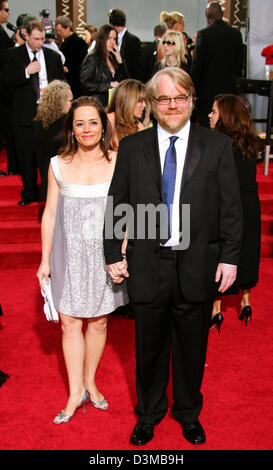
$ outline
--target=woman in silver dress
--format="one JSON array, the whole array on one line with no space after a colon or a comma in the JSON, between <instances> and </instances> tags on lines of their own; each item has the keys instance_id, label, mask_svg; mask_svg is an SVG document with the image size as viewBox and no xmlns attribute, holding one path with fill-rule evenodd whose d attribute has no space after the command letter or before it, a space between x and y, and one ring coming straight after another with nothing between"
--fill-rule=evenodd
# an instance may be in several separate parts
<instances>
[{"instance_id":1,"label":"woman in silver dress","mask_svg":"<svg viewBox=\"0 0 273 470\"><path fill-rule=\"evenodd\" d=\"M54 419L55 425L70 421L78 408L84 409L89 400L92 406L106 411L108 403L96 386L95 379L96 372L106 341L108 314L128 302L126 285L115 286L108 276L104 258L102 239L103 235L104 215L107 195L115 165L116 153L110 151L111 127L101 103L91 97L81 97L74 101L65 122L65 143L58 156L52 158L49 169L47 198L41 226L42 238L42 259L37 274L41 288L50 275L54 305L61 319L63 352L68 375L70 394L65 407ZM87 322L87 326L85 336L82 329L84 318ZM127 266L125 254L120 268Z\"/></svg>"}]
</instances>

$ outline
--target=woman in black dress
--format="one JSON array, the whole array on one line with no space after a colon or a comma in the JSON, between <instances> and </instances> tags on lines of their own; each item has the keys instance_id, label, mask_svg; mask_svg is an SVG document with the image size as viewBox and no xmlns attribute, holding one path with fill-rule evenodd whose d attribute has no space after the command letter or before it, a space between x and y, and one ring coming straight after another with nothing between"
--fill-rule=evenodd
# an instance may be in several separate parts
<instances>
[{"instance_id":1,"label":"woman in black dress","mask_svg":"<svg viewBox=\"0 0 273 470\"><path fill-rule=\"evenodd\" d=\"M117 30L112 26L107 24L100 27L96 40L95 51L87 55L82 64L79 79L82 92L83 95L92 96L98 99L105 108L107 106L109 99L109 90L116 87L119 82L129 77L126 65L122 60L117 44L118 35Z\"/></svg>"},{"instance_id":2,"label":"woman in black dress","mask_svg":"<svg viewBox=\"0 0 273 470\"><path fill-rule=\"evenodd\" d=\"M234 157L240 187L244 222L244 229L242 243L241 259L238 268L237 277L233 286L228 290L226 294L234 294L241 290L241 307L239 316L239 320L244 321L246 325L252 314L250 302L250 290L257 284L258 280L260 253L261 221L260 223L260 207L256 177L256 161L259 150L262 148L262 142L257 135L252 123L250 115L241 98L237 96L229 94L223 94L215 96L212 111L209 115L211 128L230 136L232 140ZM221 298L215 299L212 315L212 326L218 327L219 333L223 317L221 313Z\"/></svg>"}]
</instances>

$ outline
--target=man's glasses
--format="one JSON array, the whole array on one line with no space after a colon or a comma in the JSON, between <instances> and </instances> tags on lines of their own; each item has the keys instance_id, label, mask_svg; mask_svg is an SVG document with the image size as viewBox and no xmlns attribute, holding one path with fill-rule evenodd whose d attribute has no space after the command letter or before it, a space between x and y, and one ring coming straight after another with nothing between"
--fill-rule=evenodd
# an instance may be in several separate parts
<instances>
[{"instance_id":1,"label":"man's glasses","mask_svg":"<svg viewBox=\"0 0 273 470\"><path fill-rule=\"evenodd\" d=\"M177 44L174 42L176 41L165 40L163 40L162 43L163 45L167 44L169 46Z\"/></svg>"},{"instance_id":2,"label":"man's glasses","mask_svg":"<svg viewBox=\"0 0 273 470\"><path fill-rule=\"evenodd\" d=\"M165 105L169 105L173 99L176 104L181 105L186 103L190 95L180 95L175 97L170 97L162 96L158 98L154 97L154 99L159 103L157 104Z\"/></svg>"},{"instance_id":3,"label":"man's glasses","mask_svg":"<svg viewBox=\"0 0 273 470\"><path fill-rule=\"evenodd\" d=\"M9 8L4 8L0 9L3 10L7 12L11 11L10 10Z\"/></svg>"}]
</instances>

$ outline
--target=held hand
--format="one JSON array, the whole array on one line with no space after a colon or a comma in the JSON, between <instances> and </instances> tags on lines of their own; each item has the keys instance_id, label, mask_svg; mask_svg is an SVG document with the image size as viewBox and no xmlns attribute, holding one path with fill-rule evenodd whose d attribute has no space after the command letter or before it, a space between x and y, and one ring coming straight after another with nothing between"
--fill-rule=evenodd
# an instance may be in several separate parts
<instances>
[{"instance_id":1,"label":"held hand","mask_svg":"<svg viewBox=\"0 0 273 470\"><path fill-rule=\"evenodd\" d=\"M223 263L219 263L216 272L215 278L215 282L219 282L221 278L221 283L218 289L219 292L224 293L234 282L236 278L237 272L237 266Z\"/></svg>"},{"instance_id":2,"label":"held hand","mask_svg":"<svg viewBox=\"0 0 273 470\"><path fill-rule=\"evenodd\" d=\"M112 88L118 87L116 86L120 83L117 81L114 81L110 82L111 89Z\"/></svg>"},{"instance_id":3,"label":"held hand","mask_svg":"<svg viewBox=\"0 0 273 470\"><path fill-rule=\"evenodd\" d=\"M42 261L36 274L37 278L38 278L41 289L44 290L44 286L43 282L45 281L47 284L50 273L50 267L48 262L44 262Z\"/></svg>"},{"instance_id":4,"label":"held hand","mask_svg":"<svg viewBox=\"0 0 273 470\"><path fill-rule=\"evenodd\" d=\"M40 64L38 60L31 62L26 68L26 72L30 75L40 72L41 68Z\"/></svg>"},{"instance_id":5,"label":"held hand","mask_svg":"<svg viewBox=\"0 0 273 470\"><path fill-rule=\"evenodd\" d=\"M125 259L122 261L120 261L116 263L111 264L107 266L108 270L108 272L112 280L115 284L119 284L123 282L124 278L130 277L129 276L129 274L127 270L127 263Z\"/></svg>"},{"instance_id":6,"label":"held hand","mask_svg":"<svg viewBox=\"0 0 273 470\"><path fill-rule=\"evenodd\" d=\"M63 69L64 73L68 73L69 70L68 70L67 66L63 66Z\"/></svg>"}]
</instances>

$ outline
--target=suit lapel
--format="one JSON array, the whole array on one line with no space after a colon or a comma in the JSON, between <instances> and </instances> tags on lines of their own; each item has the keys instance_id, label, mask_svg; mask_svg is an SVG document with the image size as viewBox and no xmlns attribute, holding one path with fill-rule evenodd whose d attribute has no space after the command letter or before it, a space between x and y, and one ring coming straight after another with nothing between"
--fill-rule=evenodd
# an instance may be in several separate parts
<instances>
[{"instance_id":1,"label":"suit lapel","mask_svg":"<svg viewBox=\"0 0 273 470\"><path fill-rule=\"evenodd\" d=\"M181 185L181 192L186 184L193 174L199 162L202 155L203 145L204 145L203 141L199 138L199 134L198 129L194 124L191 124L188 143L183 171Z\"/></svg>"},{"instance_id":2,"label":"suit lapel","mask_svg":"<svg viewBox=\"0 0 273 470\"><path fill-rule=\"evenodd\" d=\"M156 184L162 196L162 185L161 168L159 152L157 134L156 127L149 130L152 132L146 134L146 138L145 138L143 150L147 165Z\"/></svg>"},{"instance_id":3,"label":"suit lapel","mask_svg":"<svg viewBox=\"0 0 273 470\"><path fill-rule=\"evenodd\" d=\"M123 38L122 39L121 47L120 52L121 56L123 57L124 52L125 54L125 49L127 38L127 30L124 34Z\"/></svg>"}]
</instances>

